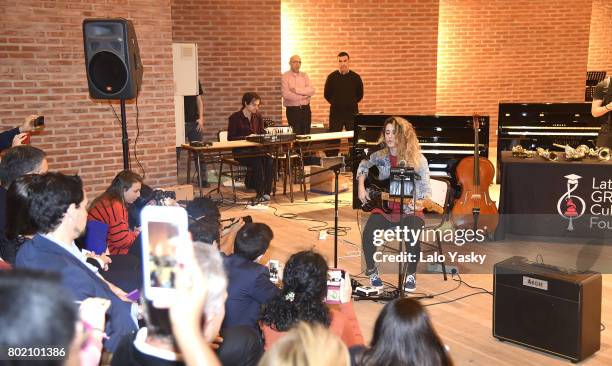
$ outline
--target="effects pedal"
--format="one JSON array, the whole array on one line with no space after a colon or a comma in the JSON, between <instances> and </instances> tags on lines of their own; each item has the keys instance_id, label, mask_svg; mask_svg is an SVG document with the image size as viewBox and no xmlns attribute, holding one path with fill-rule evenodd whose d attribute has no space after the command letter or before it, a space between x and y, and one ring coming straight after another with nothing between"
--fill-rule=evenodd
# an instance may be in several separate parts
<instances>
[{"instance_id":1,"label":"effects pedal","mask_svg":"<svg viewBox=\"0 0 612 366\"><path fill-rule=\"evenodd\" d=\"M355 289L354 293L359 296L372 296L381 295L381 290L383 289L370 286L360 286Z\"/></svg>"}]
</instances>

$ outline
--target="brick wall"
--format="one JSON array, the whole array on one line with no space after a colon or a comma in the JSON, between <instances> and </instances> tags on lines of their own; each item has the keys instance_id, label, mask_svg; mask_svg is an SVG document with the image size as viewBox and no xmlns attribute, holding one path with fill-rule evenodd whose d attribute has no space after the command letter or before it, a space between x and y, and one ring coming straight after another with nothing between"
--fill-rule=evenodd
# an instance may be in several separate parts
<instances>
[{"instance_id":1,"label":"brick wall","mask_svg":"<svg viewBox=\"0 0 612 366\"><path fill-rule=\"evenodd\" d=\"M436 111L441 114L477 112L491 116L491 146L496 146L498 102L567 102L584 100L584 87L588 56L591 0L569 2L564 0L519 1L494 0L469 2L450 0L440 0L440 12ZM496 153L492 148L491 157Z\"/></svg>"},{"instance_id":2,"label":"brick wall","mask_svg":"<svg viewBox=\"0 0 612 366\"><path fill-rule=\"evenodd\" d=\"M89 99L84 62L82 31L82 20L89 17L124 17L134 21L145 71L138 104L140 132L138 148L139 158L146 172L147 183L156 186L176 183L171 37L172 33L170 1L102 0L79 1L75 0L56 1L4 1L0 7L2 18L0 37L0 105L1 125L3 129L21 124L25 116L35 112L45 115L46 129L43 136L32 136L32 144L44 149L49 157L50 169L70 173L78 173L83 179L90 198L104 190L118 171L122 170L121 130L107 102L99 102ZM135 104L131 103L126 107L132 153L136 130L135 119L136 115ZM139 170L132 155L132 169ZM119 114L118 104L114 106Z\"/></svg>"},{"instance_id":3,"label":"brick wall","mask_svg":"<svg viewBox=\"0 0 612 366\"><path fill-rule=\"evenodd\" d=\"M205 120L208 138L215 138L218 130L227 128L227 120L230 114L240 109L242 94L247 91L256 91L262 98L261 110L264 115L280 122L281 104L280 79L280 0L265 0L257 2L238 0L229 1L221 0L172 0L173 42L189 42L198 44L199 75L204 89L204 98Z\"/></svg>"},{"instance_id":4,"label":"brick wall","mask_svg":"<svg viewBox=\"0 0 612 366\"><path fill-rule=\"evenodd\" d=\"M612 3L608 0L593 0L591 20L588 65L588 71L607 71L608 75L612 74Z\"/></svg>"},{"instance_id":5,"label":"brick wall","mask_svg":"<svg viewBox=\"0 0 612 366\"><path fill-rule=\"evenodd\" d=\"M423 1L415 0L389 1L376 0L331 2L307 0L282 0L283 30L283 70L288 70L289 57L293 54L300 54L302 61L302 71L307 72L316 89L316 95L312 98L313 122L328 122L329 105L323 97L324 82L329 73L338 69L337 54L341 51L349 52L351 69L360 74L364 83L364 98L360 105L360 112L373 112L378 111L429 114L435 112L436 66L438 11L438 1L432 0Z\"/></svg>"},{"instance_id":6,"label":"brick wall","mask_svg":"<svg viewBox=\"0 0 612 366\"><path fill-rule=\"evenodd\" d=\"M81 25L84 18L120 16L132 19L136 27L145 71L139 102L141 137L138 150L150 184L163 185L175 182L171 42L196 42L199 46L200 76L205 89L205 112L210 138L227 124L227 116L238 109L243 91L256 90L262 95L264 113L277 120L281 117L280 74L291 54L298 53L317 90L313 103L313 122L327 122L328 105L321 96L326 75L337 68L336 55L341 49L351 53L351 68L362 75L365 85L365 97L360 106L363 112L378 111L412 113L466 114L475 111L492 116L492 138L496 130L498 102L519 101L582 101L586 67L610 69L610 17L612 5L603 0L580 0L569 2L561 0L523 1L365 1L326 2L310 0L268 0L261 2L206 0L140 1L65 0L4 2L0 6L3 20L0 26L0 98L1 128L18 125L25 115L35 112L46 115L47 129L44 136L33 138L33 143L49 152L51 169L82 174L89 193L99 193L122 167L120 129L107 103L95 102L88 97L82 43ZM130 138L135 139L135 105L130 103L127 110ZM281 33L281 5L283 26Z\"/></svg>"}]
</instances>

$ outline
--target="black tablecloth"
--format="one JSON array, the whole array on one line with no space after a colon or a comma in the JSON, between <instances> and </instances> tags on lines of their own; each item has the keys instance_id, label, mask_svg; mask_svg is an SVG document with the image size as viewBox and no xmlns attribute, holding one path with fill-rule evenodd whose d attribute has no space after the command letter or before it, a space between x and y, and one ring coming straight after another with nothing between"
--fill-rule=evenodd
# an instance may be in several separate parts
<instances>
[{"instance_id":1,"label":"black tablecloth","mask_svg":"<svg viewBox=\"0 0 612 366\"><path fill-rule=\"evenodd\" d=\"M603 238L612 238L612 162L593 159L586 159L582 161L564 161L550 162L538 157L524 159L512 157L511 152L502 152L501 161L501 184L499 210L501 216L496 237L500 240L507 233L523 235L554 236L573 236Z\"/></svg>"}]
</instances>

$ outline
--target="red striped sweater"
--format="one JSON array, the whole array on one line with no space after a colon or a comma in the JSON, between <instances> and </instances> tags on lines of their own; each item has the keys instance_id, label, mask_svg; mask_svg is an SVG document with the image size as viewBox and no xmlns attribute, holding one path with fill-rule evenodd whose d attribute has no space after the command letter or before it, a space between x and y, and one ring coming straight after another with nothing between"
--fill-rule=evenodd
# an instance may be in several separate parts
<instances>
[{"instance_id":1,"label":"red striped sweater","mask_svg":"<svg viewBox=\"0 0 612 366\"><path fill-rule=\"evenodd\" d=\"M109 201L107 198L103 198L90 208L88 214L88 220L95 220L103 222L109 226L107 238L107 245L111 255L122 254L127 254L131 246L139 233L129 230L128 217L128 213L126 207L118 200Z\"/></svg>"}]
</instances>

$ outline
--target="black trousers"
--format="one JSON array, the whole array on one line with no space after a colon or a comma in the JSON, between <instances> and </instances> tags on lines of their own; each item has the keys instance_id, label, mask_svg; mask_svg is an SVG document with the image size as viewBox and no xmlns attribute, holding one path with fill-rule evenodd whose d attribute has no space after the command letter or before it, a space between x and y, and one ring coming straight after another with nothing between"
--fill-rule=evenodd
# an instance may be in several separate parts
<instances>
[{"instance_id":1,"label":"black trousers","mask_svg":"<svg viewBox=\"0 0 612 366\"><path fill-rule=\"evenodd\" d=\"M294 133L298 135L310 134L311 128L311 110L309 104L304 106L300 106L286 107L286 111L287 119L289 124L292 128Z\"/></svg>"},{"instance_id":2,"label":"black trousers","mask_svg":"<svg viewBox=\"0 0 612 366\"><path fill-rule=\"evenodd\" d=\"M197 121L185 121L185 131L186 143L193 141L203 141L203 137L201 133L197 129ZM206 164L200 163L200 167L196 162L195 168L198 175L202 172L201 176L202 178L202 182L204 183L208 182L207 175L207 168ZM181 158L180 157L180 148L177 148L177 159Z\"/></svg>"},{"instance_id":3,"label":"black trousers","mask_svg":"<svg viewBox=\"0 0 612 366\"><path fill-rule=\"evenodd\" d=\"M362 237L362 248L364 255L367 268L366 273L369 274L376 268L376 263L374 259L374 255L378 247L374 244L375 234L378 234L376 239L381 239L381 231L391 229L398 227L402 228L406 227L410 230L416 230L421 229L424 225L423 219L414 215L402 215L402 218L397 222L393 222L386 219L384 215L380 214L371 214L364 227ZM405 251L416 260L408 262L407 274L415 274L421 250L419 238L409 237L410 240L403 243Z\"/></svg>"},{"instance_id":4,"label":"black trousers","mask_svg":"<svg viewBox=\"0 0 612 366\"><path fill-rule=\"evenodd\" d=\"M242 165L247 166L251 173L252 180L250 180L250 185L254 187L259 197L263 196L265 194L269 195L272 191L273 169L273 161L272 157L265 155L267 156L260 156L237 158L236 160Z\"/></svg>"},{"instance_id":5,"label":"black trousers","mask_svg":"<svg viewBox=\"0 0 612 366\"><path fill-rule=\"evenodd\" d=\"M611 124L612 123L608 122L604 124L603 124L600 129L597 141L597 147L605 147L612 148L612 131Z\"/></svg>"},{"instance_id":6,"label":"black trousers","mask_svg":"<svg viewBox=\"0 0 612 366\"><path fill-rule=\"evenodd\" d=\"M220 347L217 351L217 355L223 366L256 366L263 353L263 343L261 339L261 335L255 329L245 326L236 326L221 329L221 334L223 341Z\"/></svg>"},{"instance_id":7,"label":"black trousers","mask_svg":"<svg viewBox=\"0 0 612 366\"><path fill-rule=\"evenodd\" d=\"M343 128L347 131L353 131L354 127L354 122L351 116L335 116L330 113L329 126L329 132L342 132ZM339 152L338 148L333 150L328 150L325 152L327 157L337 156ZM330 143L339 144L341 140L331 140Z\"/></svg>"}]
</instances>

